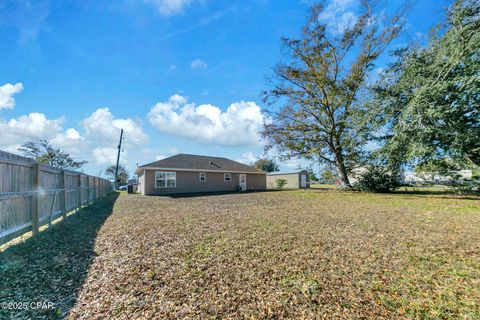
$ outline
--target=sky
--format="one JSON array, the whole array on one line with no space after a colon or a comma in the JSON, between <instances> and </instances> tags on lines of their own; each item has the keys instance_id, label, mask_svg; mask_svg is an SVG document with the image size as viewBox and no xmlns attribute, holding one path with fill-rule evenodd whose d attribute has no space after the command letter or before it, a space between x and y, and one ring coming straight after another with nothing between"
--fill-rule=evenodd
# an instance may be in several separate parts
<instances>
[{"instance_id":1,"label":"sky","mask_svg":"<svg viewBox=\"0 0 480 320\"><path fill-rule=\"evenodd\" d=\"M264 155L264 144L259 135L266 117L263 111L268 107L261 102L261 92L268 88L266 78L271 75L273 66L282 59L280 37L298 37L313 0L124 0L110 1L86 0L0 0L0 150L15 152L25 142L46 139L56 147L68 152L76 159L89 161L82 170L88 174L103 175L106 167L115 163L117 147L121 127L125 132L121 161L131 173L140 165L180 153L186 153L226 157L249 164ZM408 14L405 32L390 45L390 50L404 46L412 41L426 41L429 29L443 19L443 9L451 3L446 0L416 0ZM337 32L356 19L359 0L328 0L323 18L332 33ZM309 165L306 161L292 159L280 162L280 169L286 171ZM389 60L387 51L379 60L373 73L381 71ZM387 1L383 10L389 10L404 1Z\"/></svg>"}]
</instances>

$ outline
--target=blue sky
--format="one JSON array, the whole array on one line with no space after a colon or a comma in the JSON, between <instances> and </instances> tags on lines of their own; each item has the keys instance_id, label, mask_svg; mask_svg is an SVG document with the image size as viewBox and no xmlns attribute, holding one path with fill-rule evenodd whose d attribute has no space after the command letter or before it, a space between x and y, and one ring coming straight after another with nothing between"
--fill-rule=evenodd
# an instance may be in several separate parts
<instances>
[{"instance_id":1,"label":"blue sky","mask_svg":"<svg viewBox=\"0 0 480 320\"><path fill-rule=\"evenodd\" d=\"M181 152L222 156L248 163L263 155L263 145L258 135L263 119L260 92L266 88L266 79L276 62L281 59L280 36L296 37L306 19L311 1L281 0L245 0L241 1L205 0L136 0L96 1L0 0L0 113L0 150L14 151L28 140L46 139L78 158L90 161L83 171L96 175L115 160L115 149L121 127L125 129L126 135L122 161L132 172L136 166ZM435 0L417 0L409 14L406 31L392 44L391 49L424 39L430 28L442 19L442 9L451 1ZM327 3L330 15L325 21L332 29L355 15L358 0L333 0ZM306 163L294 160L282 162L281 169L287 170ZM377 71L389 60L386 54L377 64ZM390 1L386 10L402 2Z\"/></svg>"}]
</instances>

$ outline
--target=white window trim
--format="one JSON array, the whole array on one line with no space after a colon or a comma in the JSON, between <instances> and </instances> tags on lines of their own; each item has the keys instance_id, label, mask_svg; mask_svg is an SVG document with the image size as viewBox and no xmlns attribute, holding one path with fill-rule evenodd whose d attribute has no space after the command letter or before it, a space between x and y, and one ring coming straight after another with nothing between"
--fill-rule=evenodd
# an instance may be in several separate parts
<instances>
[{"instance_id":1,"label":"white window trim","mask_svg":"<svg viewBox=\"0 0 480 320\"><path fill-rule=\"evenodd\" d=\"M200 172L199 175L199 181L202 182L206 182L206 172ZM202 174L203 176L203 181L202 178Z\"/></svg>"},{"instance_id":2,"label":"white window trim","mask_svg":"<svg viewBox=\"0 0 480 320\"><path fill-rule=\"evenodd\" d=\"M231 181L232 180L231 173L224 173L224 182L229 181ZM229 178L228 181L226 178L228 174Z\"/></svg>"},{"instance_id":3,"label":"white window trim","mask_svg":"<svg viewBox=\"0 0 480 320\"><path fill-rule=\"evenodd\" d=\"M155 188L176 188L176 176L176 172L166 171L155 171L155 177L154 175L155 181ZM175 178L175 179L171 181L174 181L175 183L175 185L173 186L168 186L168 181L169 181L167 177L166 178L164 181L165 181L165 184L162 186L158 185L157 182L158 181L157 177L157 173L172 174L174 174Z\"/></svg>"}]
</instances>

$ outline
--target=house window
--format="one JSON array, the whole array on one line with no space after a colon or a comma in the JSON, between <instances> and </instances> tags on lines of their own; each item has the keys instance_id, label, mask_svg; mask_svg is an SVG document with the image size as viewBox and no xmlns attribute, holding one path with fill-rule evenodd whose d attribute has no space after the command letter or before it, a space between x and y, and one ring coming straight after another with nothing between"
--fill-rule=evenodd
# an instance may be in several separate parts
<instances>
[{"instance_id":1,"label":"house window","mask_svg":"<svg viewBox=\"0 0 480 320\"><path fill-rule=\"evenodd\" d=\"M231 181L231 173L224 173L224 181Z\"/></svg>"},{"instance_id":2,"label":"house window","mask_svg":"<svg viewBox=\"0 0 480 320\"><path fill-rule=\"evenodd\" d=\"M206 181L206 173L204 172L200 172L199 175L199 181L202 182Z\"/></svg>"},{"instance_id":3,"label":"house window","mask_svg":"<svg viewBox=\"0 0 480 320\"><path fill-rule=\"evenodd\" d=\"M158 188L164 188L168 187L172 188L176 187L176 172L166 172L156 171L155 174L155 187Z\"/></svg>"}]
</instances>

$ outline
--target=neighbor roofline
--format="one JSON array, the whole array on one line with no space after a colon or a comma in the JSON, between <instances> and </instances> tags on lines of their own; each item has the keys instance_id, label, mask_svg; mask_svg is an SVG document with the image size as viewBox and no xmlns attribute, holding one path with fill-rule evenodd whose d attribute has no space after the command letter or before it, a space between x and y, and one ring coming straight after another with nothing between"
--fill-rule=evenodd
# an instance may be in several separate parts
<instances>
[{"instance_id":1,"label":"neighbor roofline","mask_svg":"<svg viewBox=\"0 0 480 320\"><path fill-rule=\"evenodd\" d=\"M168 171L168 170L172 171L176 171L197 172L210 172L229 173L252 174L267 174L266 172L260 171L241 171L221 170L197 169L176 168L172 168L166 167L168 168L162 167L138 167L135 172L141 172L141 170L163 170Z\"/></svg>"},{"instance_id":2,"label":"neighbor roofline","mask_svg":"<svg viewBox=\"0 0 480 320\"><path fill-rule=\"evenodd\" d=\"M303 170L287 172L270 172L266 174L269 175L282 175L293 174L297 174L301 172L305 172L304 171L308 173L308 171L303 169Z\"/></svg>"}]
</instances>

